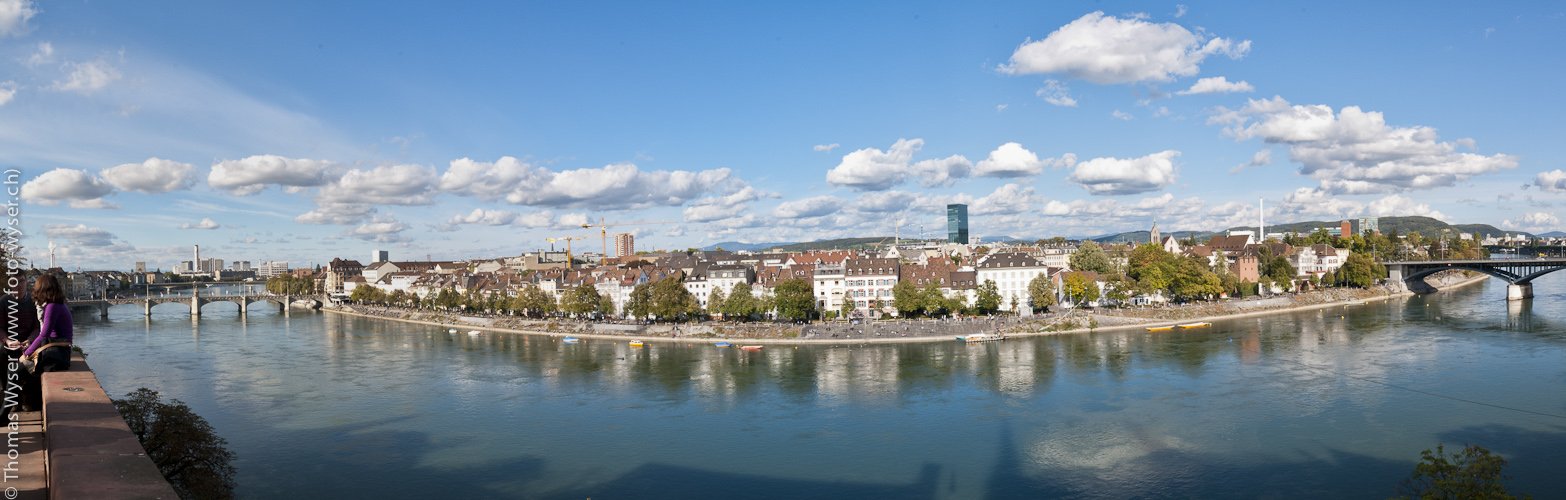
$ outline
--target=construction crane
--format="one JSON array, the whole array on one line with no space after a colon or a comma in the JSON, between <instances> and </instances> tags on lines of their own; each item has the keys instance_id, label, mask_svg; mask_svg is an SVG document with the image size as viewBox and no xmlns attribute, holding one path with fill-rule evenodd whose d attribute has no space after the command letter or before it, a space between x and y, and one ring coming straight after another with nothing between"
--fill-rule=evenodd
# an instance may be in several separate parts
<instances>
[{"instance_id":1,"label":"construction crane","mask_svg":"<svg viewBox=\"0 0 1566 500\"><path fill-rule=\"evenodd\" d=\"M676 221L640 221L606 222L601 217L598 224L585 223L580 226L586 228L596 227L600 228L603 247L603 254L606 259L608 255L607 248L607 228L619 226L636 225L664 224L678 222ZM618 257L625 257L622 254Z\"/></svg>"},{"instance_id":2,"label":"construction crane","mask_svg":"<svg viewBox=\"0 0 1566 500\"><path fill-rule=\"evenodd\" d=\"M586 239L591 237L590 233L587 235L572 236L556 238L546 238L546 241L553 243L554 242L562 241L566 242L568 247L567 256L568 256L567 267L568 271L573 269L574 260L571 241Z\"/></svg>"}]
</instances>

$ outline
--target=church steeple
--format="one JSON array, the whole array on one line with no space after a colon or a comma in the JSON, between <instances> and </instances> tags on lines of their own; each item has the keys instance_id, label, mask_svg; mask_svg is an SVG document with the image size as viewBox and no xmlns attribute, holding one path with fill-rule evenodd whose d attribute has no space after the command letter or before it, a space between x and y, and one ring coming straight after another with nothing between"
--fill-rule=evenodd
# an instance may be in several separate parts
<instances>
[{"instance_id":1,"label":"church steeple","mask_svg":"<svg viewBox=\"0 0 1566 500\"><path fill-rule=\"evenodd\" d=\"M1155 216L1153 223L1150 233L1150 243L1157 245L1161 245L1161 237L1157 227L1156 218Z\"/></svg>"}]
</instances>

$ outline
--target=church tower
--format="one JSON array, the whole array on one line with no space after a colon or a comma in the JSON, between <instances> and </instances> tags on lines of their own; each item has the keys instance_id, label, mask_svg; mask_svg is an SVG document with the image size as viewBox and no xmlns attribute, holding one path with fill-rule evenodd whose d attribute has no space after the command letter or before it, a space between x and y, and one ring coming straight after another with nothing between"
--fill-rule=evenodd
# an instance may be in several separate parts
<instances>
[{"instance_id":1,"label":"church tower","mask_svg":"<svg viewBox=\"0 0 1566 500\"><path fill-rule=\"evenodd\" d=\"M1150 233L1150 243L1156 245L1161 245L1162 243L1160 234L1158 228L1157 229L1156 217L1155 217Z\"/></svg>"}]
</instances>

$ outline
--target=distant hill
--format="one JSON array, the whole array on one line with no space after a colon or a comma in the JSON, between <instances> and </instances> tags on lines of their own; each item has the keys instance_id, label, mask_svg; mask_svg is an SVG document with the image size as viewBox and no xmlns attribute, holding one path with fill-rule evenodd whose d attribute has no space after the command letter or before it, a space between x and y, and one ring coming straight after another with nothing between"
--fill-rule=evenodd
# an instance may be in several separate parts
<instances>
[{"instance_id":1,"label":"distant hill","mask_svg":"<svg viewBox=\"0 0 1566 500\"><path fill-rule=\"evenodd\" d=\"M812 250L852 250L871 249L884 240L888 245L894 241L892 236L876 237L847 238L795 243L782 242L776 243L761 243L751 244L736 242L724 242L706 246L703 250L714 250L721 247L725 250L734 251L754 251L773 250L798 252Z\"/></svg>"},{"instance_id":2,"label":"distant hill","mask_svg":"<svg viewBox=\"0 0 1566 500\"><path fill-rule=\"evenodd\" d=\"M1453 232L1478 233L1481 237L1485 235L1516 234L1529 234L1521 231L1505 231L1488 224L1450 224L1433 218L1420 216L1378 218L1378 225L1383 235L1395 231L1401 235L1411 232L1417 232L1424 236L1433 236L1441 234L1444 228ZM1313 232L1319 228L1334 228L1339 226L1340 221L1304 221L1266 226L1267 232L1297 232L1306 233ZM1146 230L1098 236L1090 239L1101 243L1148 242L1150 233ZM1205 242L1215 235L1224 234L1226 231L1195 231L1196 239ZM1176 235L1182 240L1189 237L1190 231L1179 231L1167 232L1161 231L1162 236ZM1228 230L1256 230L1256 226L1239 226Z\"/></svg>"},{"instance_id":3,"label":"distant hill","mask_svg":"<svg viewBox=\"0 0 1566 500\"><path fill-rule=\"evenodd\" d=\"M1425 236L1437 236L1445 229L1453 232L1476 233L1480 235L1523 234L1533 236L1529 233L1517 231L1507 231L1488 224L1450 224L1433 218L1420 216L1403 217L1382 217L1378 219L1378 225L1383 234L1395 231L1401 235L1413 231ZM880 242L892 243L892 236L877 237L847 238L797 243L754 243L724 242L706 246L703 250L714 250L719 247L732 251L759 251L763 250L800 251L823 249L853 250L872 249ZM1337 228L1340 221L1304 221L1267 226L1267 232L1313 232L1318 228ZM1096 236L1087 239L1102 243L1149 242L1150 231L1145 230ZM1227 231L1184 230L1170 231L1160 230L1161 236L1175 236L1182 240L1188 239L1194 234L1196 241L1204 242ZM983 236L982 242L1017 242L1032 243L1038 239L1012 236ZM1557 231L1537 236L1546 237L1566 236L1564 232ZM1255 226L1240 226L1228 230L1256 230ZM1084 237L1070 237L1075 241Z\"/></svg>"},{"instance_id":4,"label":"distant hill","mask_svg":"<svg viewBox=\"0 0 1566 500\"><path fill-rule=\"evenodd\" d=\"M1412 232L1417 232L1424 236L1436 236L1441 234L1444 229L1455 233L1459 232L1495 235L1506 233L1518 234L1522 232L1514 231L1505 231L1488 224L1450 224L1433 218L1421 216L1409 216L1405 217L1378 217L1379 230L1385 235L1394 231L1400 235ZM1307 221L1267 226L1267 232L1314 232L1318 227L1329 228L1338 226L1340 221ZM1234 228L1255 230L1255 226Z\"/></svg>"},{"instance_id":5,"label":"distant hill","mask_svg":"<svg viewBox=\"0 0 1566 500\"><path fill-rule=\"evenodd\" d=\"M1150 241L1150 231L1143 230L1101 236L1089 238L1096 242L1103 243L1121 243L1130 242L1145 243ZM1173 235L1182 240L1188 239L1194 234L1198 241L1205 242L1213 236L1222 233L1209 231L1182 231L1166 232L1161 229L1160 236L1166 238Z\"/></svg>"},{"instance_id":6,"label":"distant hill","mask_svg":"<svg viewBox=\"0 0 1566 500\"><path fill-rule=\"evenodd\" d=\"M722 242L707 246L702 248L702 250L712 251L721 248L728 251L753 251L771 248L777 246L791 245L793 243L787 242L763 243L745 243L731 241L727 242Z\"/></svg>"},{"instance_id":7,"label":"distant hill","mask_svg":"<svg viewBox=\"0 0 1566 500\"><path fill-rule=\"evenodd\" d=\"M1546 238L1557 238L1566 237L1566 232L1558 231L1552 231L1550 232L1537 235L1537 237Z\"/></svg>"}]
</instances>

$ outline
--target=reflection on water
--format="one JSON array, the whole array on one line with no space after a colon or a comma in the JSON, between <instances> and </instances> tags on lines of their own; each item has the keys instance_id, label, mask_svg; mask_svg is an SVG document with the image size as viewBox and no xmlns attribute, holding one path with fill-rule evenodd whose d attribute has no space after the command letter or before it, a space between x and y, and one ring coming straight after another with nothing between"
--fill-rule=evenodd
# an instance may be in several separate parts
<instances>
[{"instance_id":1,"label":"reflection on water","mask_svg":"<svg viewBox=\"0 0 1566 500\"><path fill-rule=\"evenodd\" d=\"M1500 282L1430 296L1229 321L1193 330L1101 332L979 344L769 346L759 353L715 348L708 344L652 342L645 347L595 339L576 344L527 335L447 333L444 329L339 316L252 310L248 318L214 304L197 321L170 306L145 319L139 306L116 306L107 321L80 317L79 341L111 394L148 386L180 399L211 420L240 456L242 491L251 498L412 497L427 493L460 498L887 498L1388 496L1422 450L1438 442L1482 444L1507 456L1518 487L1540 498L1561 498L1566 479L1555 472L1566 462L1566 419L1484 406L1413 392L1421 391L1547 414L1566 415L1566 340L1559 326L1566 280L1540 281L1533 301L1506 303Z\"/></svg>"}]
</instances>

